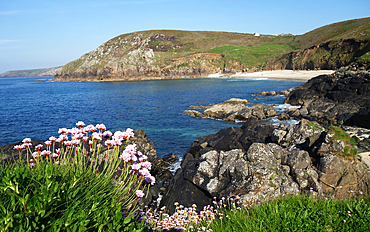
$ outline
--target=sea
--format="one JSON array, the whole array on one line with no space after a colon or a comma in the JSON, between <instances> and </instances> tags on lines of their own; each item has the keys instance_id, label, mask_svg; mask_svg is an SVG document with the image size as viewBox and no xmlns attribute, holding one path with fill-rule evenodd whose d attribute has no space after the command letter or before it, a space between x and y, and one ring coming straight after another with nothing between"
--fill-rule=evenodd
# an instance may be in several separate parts
<instances>
[{"instance_id":1,"label":"sea","mask_svg":"<svg viewBox=\"0 0 370 232\"><path fill-rule=\"evenodd\" d=\"M222 120L193 118L183 114L183 110L190 110L189 105L197 105L210 106L232 98L243 98L253 103L268 104L274 104L279 111L292 107L283 103L285 98L281 96L267 97L256 100L253 94L265 91L276 91L285 90L304 84L298 81L272 80L260 78L221 78L187 79L119 82L57 82L49 81L52 77L41 77L47 80L36 81L39 77L29 78L0 78L0 100L1 104L0 117L0 145L18 142L25 138L36 140L46 141L50 136L58 136L58 128L75 128L78 121L83 121L87 125L105 124L109 131L124 130L128 128L144 130L149 138L154 144L159 157L172 153L181 159L193 141L202 136L216 133L223 128L232 127L240 127L243 122L227 122ZM284 124L293 124L298 122L293 120L287 121L280 121L275 117L264 121L260 123Z\"/></svg>"}]
</instances>

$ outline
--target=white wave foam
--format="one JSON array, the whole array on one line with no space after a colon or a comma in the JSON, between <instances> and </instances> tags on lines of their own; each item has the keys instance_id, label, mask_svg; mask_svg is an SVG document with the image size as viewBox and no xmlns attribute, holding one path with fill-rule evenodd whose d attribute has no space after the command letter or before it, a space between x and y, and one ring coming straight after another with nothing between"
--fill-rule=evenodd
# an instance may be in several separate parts
<instances>
[{"instance_id":1,"label":"white wave foam","mask_svg":"<svg viewBox=\"0 0 370 232\"><path fill-rule=\"evenodd\" d=\"M281 104L277 106L274 106L275 109L280 110L285 110L295 108L299 108L302 106L295 106L288 104Z\"/></svg>"},{"instance_id":2,"label":"white wave foam","mask_svg":"<svg viewBox=\"0 0 370 232\"><path fill-rule=\"evenodd\" d=\"M243 81L258 80L256 81L261 80L268 80L268 78L251 77L250 77L245 77L241 78L230 79L227 81ZM233 75L232 77L234 77Z\"/></svg>"},{"instance_id":3,"label":"white wave foam","mask_svg":"<svg viewBox=\"0 0 370 232\"><path fill-rule=\"evenodd\" d=\"M273 117L267 119L261 120L261 124L268 124L277 125L277 126L281 124L290 125L295 125L299 123L299 121L294 119L284 120L279 120L277 116Z\"/></svg>"},{"instance_id":4,"label":"white wave foam","mask_svg":"<svg viewBox=\"0 0 370 232\"><path fill-rule=\"evenodd\" d=\"M178 161L171 165L170 165L169 169L174 175L175 173L180 167L182 159L182 157L180 157Z\"/></svg>"}]
</instances>

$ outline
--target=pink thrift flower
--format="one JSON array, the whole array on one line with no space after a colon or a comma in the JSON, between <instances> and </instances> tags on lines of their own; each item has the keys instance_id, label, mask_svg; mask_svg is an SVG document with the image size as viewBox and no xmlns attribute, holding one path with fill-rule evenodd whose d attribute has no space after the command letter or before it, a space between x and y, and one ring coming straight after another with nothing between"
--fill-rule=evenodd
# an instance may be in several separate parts
<instances>
[{"instance_id":1,"label":"pink thrift flower","mask_svg":"<svg viewBox=\"0 0 370 232\"><path fill-rule=\"evenodd\" d=\"M26 138L21 141L24 143L31 143L31 139L30 138Z\"/></svg>"},{"instance_id":2,"label":"pink thrift flower","mask_svg":"<svg viewBox=\"0 0 370 232\"><path fill-rule=\"evenodd\" d=\"M24 148L23 145L15 145L14 148L15 149L19 151L20 151Z\"/></svg>"},{"instance_id":3,"label":"pink thrift flower","mask_svg":"<svg viewBox=\"0 0 370 232\"><path fill-rule=\"evenodd\" d=\"M53 142L56 142L57 138L56 140L56 137L52 136L48 138L50 139L49 140Z\"/></svg>"},{"instance_id":4,"label":"pink thrift flower","mask_svg":"<svg viewBox=\"0 0 370 232\"><path fill-rule=\"evenodd\" d=\"M153 185L154 185L156 180L155 177L154 177L150 175L149 175L145 177L145 181L150 184Z\"/></svg>"},{"instance_id":5,"label":"pink thrift flower","mask_svg":"<svg viewBox=\"0 0 370 232\"><path fill-rule=\"evenodd\" d=\"M106 126L103 124L97 124L96 127L98 130L105 131L106 130Z\"/></svg>"},{"instance_id":6,"label":"pink thrift flower","mask_svg":"<svg viewBox=\"0 0 370 232\"><path fill-rule=\"evenodd\" d=\"M41 144L37 145L36 144L35 148L38 152L39 151L42 149L43 145Z\"/></svg>"},{"instance_id":7,"label":"pink thrift flower","mask_svg":"<svg viewBox=\"0 0 370 232\"><path fill-rule=\"evenodd\" d=\"M90 137L85 136L82 138L85 143L89 138Z\"/></svg>"},{"instance_id":8,"label":"pink thrift flower","mask_svg":"<svg viewBox=\"0 0 370 232\"><path fill-rule=\"evenodd\" d=\"M60 128L58 131L59 134L66 134L68 130L65 128Z\"/></svg>"},{"instance_id":9,"label":"pink thrift flower","mask_svg":"<svg viewBox=\"0 0 370 232\"><path fill-rule=\"evenodd\" d=\"M72 141L65 141L64 144L66 146L71 146L72 145Z\"/></svg>"},{"instance_id":10,"label":"pink thrift flower","mask_svg":"<svg viewBox=\"0 0 370 232\"><path fill-rule=\"evenodd\" d=\"M58 155L57 153L52 153L51 157L55 159L59 156Z\"/></svg>"},{"instance_id":11,"label":"pink thrift flower","mask_svg":"<svg viewBox=\"0 0 370 232\"><path fill-rule=\"evenodd\" d=\"M146 161L148 157L146 155L139 155L140 154L141 154L141 152L139 153L138 151L139 158L139 161L142 162Z\"/></svg>"},{"instance_id":12,"label":"pink thrift flower","mask_svg":"<svg viewBox=\"0 0 370 232\"><path fill-rule=\"evenodd\" d=\"M112 132L108 131L104 131L106 132L103 132L102 136L105 138L109 138L112 137Z\"/></svg>"},{"instance_id":13,"label":"pink thrift flower","mask_svg":"<svg viewBox=\"0 0 370 232\"><path fill-rule=\"evenodd\" d=\"M22 146L25 148L27 148L32 147L32 143L24 143Z\"/></svg>"},{"instance_id":14,"label":"pink thrift flower","mask_svg":"<svg viewBox=\"0 0 370 232\"><path fill-rule=\"evenodd\" d=\"M85 126L85 123L82 121L78 121L76 124L76 126L80 127L80 128Z\"/></svg>"},{"instance_id":15,"label":"pink thrift flower","mask_svg":"<svg viewBox=\"0 0 370 232\"><path fill-rule=\"evenodd\" d=\"M136 145L137 144L130 144L126 146L125 151L129 152L128 153L132 154L136 153L136 148L137 150Z\"/></svg>"},{"instance_id":16,"label":"pink thrift flower","mask_svg":"<svg viewBox=\"0 0 370 232\"><path fill-rule=\"evenodd\" d=\"M68 136L63 134L59 136L58 140L62 141L61 142L65 140L68 140Z\"/></svg>"},{"instance_id":17,"label":"pink thrift flower","mask_svg":"<svg viewBox=\"0 0 370 232\"><path fill-rule=\"evenodd\" d=\"M41 152L40 155L43 156L48 156L52 153L49 151L45 150Z\"/></svg>"},{"instance_id":18,"label":"pink thrift flower","mask_svg":"<svg viewBox=\"0 0 370 232\"><path fill-rule=\"evenodd\" d=\"M132 138L134 137L134 133L133 129L129 128L126 129L127 139Z\"/></svg>"},{"instance_id":19,"label":"pink thrift flower","mask_svg":"<svg viewBox=\"0 0 370 232\"><path fill-rule=\"evenodd\" d=\"M77 134L81 133L81 130L78 128L73 128L69 130L68 129L68 133L72 135L73 136L77 135Z\"/></svg>"},{"instance_id":20,"label":"pink thrift flower","mask_svg":"<svg viewBox=\"0 0 370 232\"><path fill-rule=\"evenodd\" d=\"M117 140L116 139L112 140L112 145L115 146L121 146L122 144L121 140Z\"/></svg>"},{"instance_id":21,"label":"pink thrift flower","mask_svg":"<svg viewBox=\"0 0 370 232\"><path fill-rule=\"evenodd\" d=\"M145 195L142 190L136 190L136 196L139 198L145 197L143 196Z\"/></svg>"},{"instance_id":22,"label":"pink thrift flower","mask_svg":"<svg viewBox=\"0 0 370 232\"><path fill-rule=\"evenodd\" d=\"M108 147L112 146L112 140L106 140L105 142L105 146Z\"/></svg>"},{"instance_id":23,"label":"pink thrift flower","mask_svg":"<svg viewBox=\"0 0 370 232\"><path fill-rule=\"evenodd\" d=\"M150 175L150 173L148 169L144 168L140 170L139 169L139 173L143 176L145 177Z\"/></svg>"},{"instance_id":24,"label":"pink thrift flower","mask_svg":"<svg viewBox=\"0 0 370 232\"><path fill-rule=\"evenodd\" d=\"M46 146L51 146L52 142L50 141L46 141L44 142Z\"/></svg>"},{"instance_id":25,"label":"pink thrift flower","mask_svg":"<svg viewBox=\"0 0 370 232\"><path fill-rule=\"evenodd\" d=\"M102 148L102 144L98 144L97 147L98 148Z\"/></svg>"},{"instance_id":26,"label":"pink thrift flower","mask_svg":"<svg viewBox=\"0 0 370 232\"><path fill-rule=\"evenodd\" d=\"M82 133L78 133L76 134L75 134L74 138L80 140L84 138L84 134Z\"/></svg>"},{"instance_id":27,"label":"pink thrift flower","mask_svg":"<svg viewBox=\"0 0 370 232\"><path fill-rule=\"evenodd\" d=\"M92 125L87 125L89 126L86 126L85 131L86 133L93 132L94 132L98 129L94 128L96 127Z\"/></svg>"},{"instance_id":28,"label":"pink thrift flower","mask_svg":"<svg viewBox=\"0 0 370 232\"><path fill-rule=\"evenodd\" d=\"M124 151L123 152L119 158L123 160L125 162L129 162L131 159L131 154L128 153Z\"/></svg>"},{"instance_id":29,"label":"pink thrift flower","mask_svg":"<svg viewBox=\"0 0 370 232\"><path fill-rule=\"evenodd\" d=\"M136 171L137 171L141 168L141 164L139 163L135 163L131 165L131 168Z\"/></svg>"},{"instance_id":30,"label":"pink thrift flower","mask_svg":"<svg viewBox=\"0 0 370 232\"><path fill-rule=\"evenodd\" d=\"M99 133L95 132L92 134L93 140L98 140L98 141L102 140L101 135L100 137Z\"/></svg>"},{"instance_id":31,"label":"pink thrift flower","mask_svg":"<svg viewBox=\"0 0 370 232\"><path fill-rule=\"evenodd\" d=\"M78 146L80 142L81 141L75 139L71 141L71 144L75 146Z\"/></svg>"},{"instance_id":32,"label":"pink thrift flower","mask_svg":"<svg viewBox=\"0 0 370 232\"><path fill-rule=\"evenodd\" d=\"M32 154L33 158L37 159L39 157L39 153L37 152L33 152Z\"/></svg>"},{"instance_id":33,"label":"pink thrift flower","mask_svg":"<svg viewBox=\"0 0 370 232\"><path fill-rule=\"evenodd\" d=\"M131 156L131 160L135 162L138 160L136 155L132 154Z\"/></svg>"},{"instance_id":34,"label":"pink thrift flower","mask_svg":"<svg viewBox=\"0 0 370 232\"><path fill-rule=\"evenodd\" d=\"M147 161L143 162L142 161L141 166L149 170L151 170L151 163Z\"/></svg>"},{"instance_id":35,"label":"pink thrift flower","mask_svg":"<svg viewBox=\"0 0 370 232\"><path fill-rule=\"evenodd\" d=\"M126 135L125 133L120 131L116 131L113 135L113 139L116 140L122 141Z\"/></svg>"},{"instance_id":36,"label":"pink thrift flower","mask_svg":"<svg viewBox=\"0 0 370 232\"><path fill-rule=\"evenodd\" d=\"M59 155L61 152L61 150L59 148L54 151Z\"/></svg>"}]
</instances>

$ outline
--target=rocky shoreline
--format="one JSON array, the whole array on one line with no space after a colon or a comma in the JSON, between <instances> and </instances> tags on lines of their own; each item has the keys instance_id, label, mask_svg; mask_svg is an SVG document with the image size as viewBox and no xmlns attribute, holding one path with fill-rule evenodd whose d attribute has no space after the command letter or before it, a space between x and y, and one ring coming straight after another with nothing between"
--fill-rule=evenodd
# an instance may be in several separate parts
<instances>
[{"instance_id":1,"label":"rocky shoreline","mask_svg":"<svg viewBox=\"0 0 370 232\"><path fill-rule=\"evenodd\" d=\"M351 126L357 126L366 128L370 128L370 99L370 69L366 70L354 71L347 67L338 70L333 74L319 76L310 80L306 83L294 89L287 97L285 103L301 107L298 109L291 109L286 112L290 117L299 118L304 118L316 121L326 125L331 124L343 124Z\"/></svg>"}]
</instances>

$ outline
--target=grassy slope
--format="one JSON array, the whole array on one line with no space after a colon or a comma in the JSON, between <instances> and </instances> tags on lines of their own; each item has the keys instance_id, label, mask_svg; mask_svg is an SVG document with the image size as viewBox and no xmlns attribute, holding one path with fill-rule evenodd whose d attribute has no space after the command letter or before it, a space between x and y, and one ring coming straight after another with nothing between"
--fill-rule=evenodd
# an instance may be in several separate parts
<instances>
[{"instance_id":1,"label":"grassy slope","mask_svg":"<svg viewBox=\"0 0 370 232\"><path fill-rule=\"evenodd\" d=\"M361 40L366 39L370 39L370 18L364 18L362 19L358 19L340 22L324 26L304 34L297 37L291 44L293 46L301 49L305 48L322 43L333 40L348 39L352 38Z\"/></svg>"}]
</instances>

